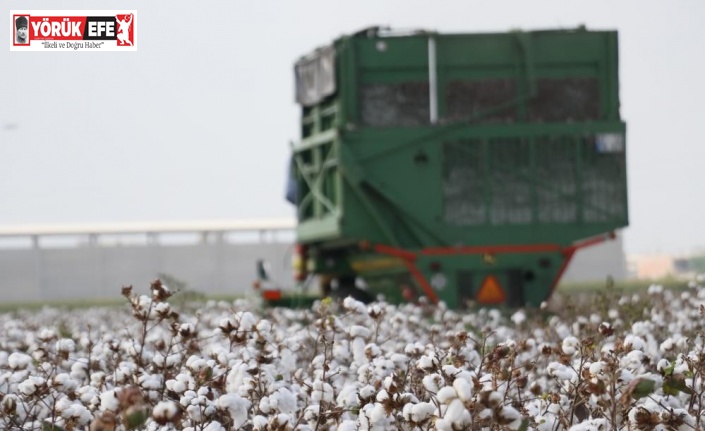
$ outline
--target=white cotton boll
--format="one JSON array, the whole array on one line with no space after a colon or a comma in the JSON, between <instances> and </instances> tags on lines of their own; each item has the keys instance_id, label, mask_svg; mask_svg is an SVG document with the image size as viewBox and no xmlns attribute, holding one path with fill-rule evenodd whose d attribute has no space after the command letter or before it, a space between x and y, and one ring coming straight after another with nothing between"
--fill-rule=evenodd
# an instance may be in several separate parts
<instances>
[{"instance_id":1,"label":"white cotton boll","mask_svg":"<svg viewBox=\"0 0 705 431\"><path fill-rule=\"evenodd\" d=\"M158 374L152 375L147 374L143 374L138 380L140 385L143 389L152 390L157 390L161 389L162 383L162 375Z\"/></svg>"},{"instance_id":2,"label":"white cotton boll","mask_svg":"<svg viewBox=\"0 0 705 431\"><path fill-rule=\"evenodd\" d=\"M665 369L671 366L671 361L670 361L667 359L663 358L662 360L661 358L657 364L657 371L662 372L664 372Z\"/></svg>"},{"instance_id":3,"label":"white cotton boll","mask_svg":"<svg viewBox=\"0 0 705 431\"><path fill-rule=\"evenodd\" d=\"M580 346L580 342L575 336L570 336L563 339L562 345L562 349L564 353L570 355L574 355L578 351Z\"/></svg>"},{"instance_id":4,"label":"white cotton boll","mask_svg":"<svg viewBox=\"0 0 705 431\"><path fill-rule=\"evenodd\" d=\"M114 390L110 390L104 392L100 394L99 399L100 397L100 410L103 411L109 410L114 412L118 412L119 403Z\"/></svg>"},{"instance_id":5,"label":"white cotton boll","mask_svg":"<svg viewBox=\"0 0 705 431\"><path fill-rule=\"evenodd\" d=\"M467 380L463 378L456 378L453 383L453 387L455 390L459 398L464 402L469 402L472 400L473 390L473 385Z\"/></svg>"},{"instance_id":6,"label":"white cotton boll","mask_svg":"<svg viewBox=\"0 0 705 431\"><path fill-rule=\"evenodd\" d=\"M423 370L433 369L437 363L437 361L434 355L432 354L428 354L430 355L425 355L419 358L417 362L416 367Z\"/></svg>"},{"instance_id":7,"label":"white cotton boll","mask_svg":"<svg viewBox=\"0 0 705 431\"><path fill-rule=\"evenodd\" d=\"M74 392L78 386L78 382L71 378L69 374L65 373L61 373L54 376L52 380L52 384L60 390L65 393Z\"/></svg>"},{"instance_id":8,"label":"white cotton boll","mask_svg":"<svg viewBox=\"0 0 705 431\"><path fill-rule=\"evenodd\" d=\"M436 408L433 404L426 402L421 402L412 406L411 408L411 418L414 422L418 423L428 419L434 414Z\"/></svg>"},{"instance_id":9,"label":"white cotton boll","mask_svg":"<svg viewBox=\"0 0 705 431\"><path fill-rule=\"evenodd\" d=\"M625 346L629 346L631 345L632 350L639 350L644 351L646 347L646 344L644 340L640 337L630 334L625 337L624 344Z\"/></svg>"},{"instance_id":10,"label":"white cotton boll","mask_svg":"<svg viewBox=\"0 0 705 431\"><path fill-rule=\"evenodd\" d=\"M676 344L677 348L683 350L689 347L688 345L689 343L689 339L688 337L684 337L680 336L676 341Z\"/></svg>"},{"instance_id":11,"label":"white cotton boll","mask_svg":"<svg viewBox=\"0 0 705 431\"><path fill-rule=\"evenodd\" d=\"M447 404L453 399L458 397L456 392L454 388L450 386L445 386L439 390L436 396L437 399L440 403Z\"/></svg>"},{"instance_id":12,"label":"white cotton boll","mask_svg":"<svg viewBox=\"0 0 705 431\"><path fill-rule=\"evenodd\" d=\"M259 405L259 409L265 414L269 414L272 410L270 406L269 397L265 396L260 399Z\"/></svg>"},{"instance_id":13,"label":"white cotton boll","mask_svg":"<svg viewBox=\"0 0 705 431\"><path fill-rule=\"evenodd\" d=\"M663 293L663 285L653 284L648 287L647 292L648 294L653 295L659 294Z\"/></svg>"},{"instance_id":14,"label":"white cotton boll","mask_svg":"<svg viewBox=\"0 0 705 431\"><path fill-rule=\"evenodd\" d=\"M404 367L408 364L409 360L409 357L403 354L395 353L394 353L390 356L390 360L397 366L400 367Z\"/></svg>"},{"instance_id":15,"label":"white cotton boll","mask_svg":"<svg viewBox=\"0 0 705 431\"><path fill-rule=\"evenodd\" d=\"M382 352L380 348L376 344L372 343L365 345L365 355L372 358L375 358L381 355Z\"/></svg>"},{"instance_id":16,"label":"white cotton boll","mask_svg":"<svg viewBox=\"0 0 705 431\"><path fill-rule=\"evenodd\" d=\"M265 319L262 319L257 323L256 328L258 332L265 334L265 333L269 333L272 329L272 323Z\"/></svg>"},{"instance_id":17,"label":"white cotton boll","mask_svg":"<svg viewBox=\"0 0 705 431\"><path fill-rule=\"evenodd\" d=\"M451 401L450 402L444 416L444 419L451 422L455 427L463 427L471 424L471 418L464 405L461 400L456 398Z\"/></svg>"},{"instance_id":18,"label":"white cotton boll","mask_svg":"<svg viewBox=\"0 0 705 431\"><path fill-rule=\"evenodd\" d=\"M270 395L270 405L277 410L282 413L288 414L290 415L296 413L296 395L287 388L282 387L274 393Z\"/></svg>"},{"instance_id":19,"label":"white cotton boll","mask_svg":"<svg viewBox=\"0 0 705 431\"><path fill-rule=\"evenodd\" d=\"M423 377L422 382L423 385L426 390L432 393L437 393L439 390L442 383L443 385L443 380L441 376L435 373L434 374L430 374Z\"/></svg>"},{"instance_id":20,"label":"white cotton boll","mask_svg":"<svg viewBox=\"0 0 705 431\"><path fill-rule=\"evenodd\" d=\"M402 411L402 418L406 421L411 421L412 419L411 413L413 406L414 408L414 403L408 402L403 406Z\"/></svg>"},{"instance_id":21,"label":"white cotton boll","mask_svg":"<svg viewBox=\"0 0 705 431\"><path fill-rule=\"evenodd\" d=\"M173 420L176 416L179 410L176 404L172 401L161 401L155 405L152 411L152 417L158 420L163 421L169 421Z\"/></svg>"},{"instance_id":22,"label":"white cotton boll","mask_svg":"<svg viewBox=\"0 0 705 431\"><path fill-rule=\"evenodd\" d=\"M662 354L668 353L669 352L673 350L676 346L676 344L673 338L669 337L661 343L659 349Z\"/></svg>"},{"instance_id":23,"label":"white cotton boll","mask_svg":"<svg viewBox=\"0 0 705 431\"><path fill-rule=\"evenodd\" d=\"M369 338L371 333L371 332L367 327L356 325L352 325L349 330L350 336L354 338L356 337Z\"/></svg>"},{"instance_id":24,"label":"white cotton boll","mask_svg":"<svg viewBox=\"0 0 705 431\"><path fill-rule=\"evenodd\" d=\"M522 310L519 310L513 314L512 315L510 319L511 319L514 324L518 326L525 322L527 319L526 313Z\"/></svg>"},{"instance_id":25,"label":"white cotton boll","mask_svg":"<svg viewBox=\"0 0 705 431\"><path fill-rule=\"evenodd\" d=\"M238 312L235 319L239 321L239 330L244 331L251 331L257 322L256 318L252 313L248 312Z\"/></svg>"},{"instance_id":26,"label":"white cotton boll","mask_svg":"<svg viewBox=\"0 0 705 431\"><path fill-rule=\"evenodd\" d=\"M632 350L626 355L620 359L620 366L626 368L633 370L639 369L642 365L642 363L645 359L645 354L640 350Z\"/></svg>"},{"instance_id":27,"label":"white cotton boll","mask_svg":"<svg viewBox=\"0 0 705 431\"><path fill-rule=\"evenodd\" d=\"M522 422L522 418L521 414L517 410L510 406L503 406L499 412L498 416L503 421L501 422L508 425L506 426L513 430L518 430L520 427Z\"/></svg>"},{"instance_id":28,"label":"white cotton boll","mask_svg":"<svg viewBox=\"0 0 705 431\"><path fill-rule=\"evenodd\" d=\"M549 376L554 377L559 380L566 381L571 381L577 374L575 370L560 363L556 362L550 362L547 368L547 372Z\"/></svg>"},{"instance_id":29,"label":"white cotton boll","mask_svg":"<svg viewBox=\"0 0 705 431\"><path fill-rule=\"evenodd\" d=\"M179 394L183 393L187 388L186 384L184 382L172 379L167 381L166 384L167 389Z\"/></svg>"},{"instance_id":30,"label":"white cotton boll","mask_svg":"<svg viewBox=\"0 0 705 431\"><path fill-rule=\"evenodd\" d=\"M8 364L10 368L14 370L23 369L29 364L30 364L32 360L31 356L18 352L14 352L9 355L8 360Z\"/></svg>"},{"instance_id":31,"label":"white cotton boll","mask_svg":"<svg viewBox=\"0 0 705 431\"><path fill-rule=\"evenodd\" d=\"M358 425L357 421L351 420L343 420L345 421L341 422L337 429L337 431L357 431L358 429Z\"/></svg>"},{"instance_id":32,"label":"white cotton boll","mask_svg":"<svg viewBox=\"0 0 705 431\"><path fill-rule=\"evenodd\" d=\"M252 425L254 429L259 430L265 430L269 424L266 417L259 415L258 415L253 418L252 419Z\"/></svg>"},{"instance_id":33,"label":"white cotton boll","mask_svg":"<svg viewBox=\"0 0 705 431\"><path fill-rule=\"evenodd\" d=\"M375 398L377 402L382 402L387 401L390 397L387 391L383 389L378 392Z\"/></svg>"},{"instance_id":34,"label":"white cotton boll","mask_svg":"<svg viewBox=\"0 0 705 431\"><path fill-rule=\"evenodd\" d=\"M226 431L226 429L221 423L216 421L211 421L204 429L203 427L203 431Z\"/></svg>"},{"instance_id":35,"label":"white cotton boll","mask_svg":"<svg viewBox=\"0 0 705 431\"><path fill-rule=\"evenodd\" d=\"M89 386L84 386L79 388L77 392L80 401L85 405L90 407L98 404L99 400L99 394L96 388Z\"/></svg>"},{"instance_id":36,"label":"white cotton boll","mask_svg":"<svg viewBox=\"0 0 705 431\"><path fill-rule=\"evenodd\" d=\"M71 377L77 380L84 381L88 376L88 363L81 361L75 361L71 366Z\"/></svg>"},{"instance_id":37,"label":"white cotton boll","mask_svg":"<svg viewBox=\"0 0 705 431\"><path fill-rule=\"evenodd\" d=\"M37 385L34 380L35 379L29 378L20 383L18 386L18 391L24 395L29 396L33 394L38 390Z\"/></svg>"},{"instance_id":38,"label":"white cotton boll","mask_svg":"<svg viewBox=\"0 0 705 431\"><path fill-rule=\"evenodd\" d=\"M438 431L454 431L454 427L453 426L452 421L448 420L445 418L440 418L435 421L435 429Z\"/></svg>"},{"instance_id":39,"label":"white cotton boll","mask_svg":"<svg viewBox=\"0 0 705 431\"><path fill-rule=\"evenodd\" d=\"M365 343L364 339L360 337L357 337L353 339L351 347L352 348L353 360L355 364L359 366L365 364L367 361L365 350Z\"/></svg>"},{"instance_id":40,"label":"white cotton boll","mask_svg":"<svg viewBox=\"0 0 705 431\"><path fill-rule=\"evenodd\" d=\"M350 358L351 354L349 346L349 340L340 340L333 345L333 356L336 360L341 361L346 361ZM360 340L363 345L363 353L364 351L364 341Z\"/></svg>"},{"instance_id":41,"label":"white cotton boll","mask_svg":"<svg viewBox=\"0 0 705 431\"><path fill-rule=\"evenodd\" d=\"M620 314L618 310L616 309L611 309L609 310L608 311L608 317L612 320L618 319L620 316Z\"/></svg>"},{"instance_id":42,"label":"white cotton boll","mask_svg":"<svg viewBox=\"0 0 705 431\"><path fill-rule=\"evenodd\" d=\"M165 302L159 302L161 303L157 303L154 307L154 311L162 315L166 315L167 314L171 311L170 304Z\"/></svg>"},{"instance_id":43,"label":"white cotton boll","mask_svg":"<svg viewBox=\"0 0 705 431\"><path fill-rule=\"evenodd\" d=\"M603 431L608 429L608 424L606 418L600 418L598 419L590 419L575 425L569 428L569 431ZM636 410L635 408L631 411Z\"/></svg>"},{"instance_id":44,"label":"white cotton boll","mask_svg":"<svg viewBox=\"0 0 705 431\"><path fill-rule=\"evenodd\" d=\"M233 393L230 393L220 396L216 402L217 407L224 410L227 410L230 416L233 420L233 427L237 429L243 426L248 419L248 411L252 403L247 399L243 398L238 395Z\"/></svg>"},{"instance_id":45,"label":"white cotton boll","mask_svg":"<svg viewBox=\"0 0 705 431\"><path fill-rule=\"evenodd\" d=\"M85 406L78 403L74 403L72 407L72 413L71 417L75 419L80 426L84 426L93 420L93 416L91 412Z\"/></svg>"},{"instance_id":46,"label":"white cotton boll","mask_svg":"<svg viewBox=\"0 0 705 431\"><path fill-rule=\"evenodd\" d=\"M379 403L375 403L373 407L369 413L369 418L370 422L373 426L375 425L382 426L386 421L387 414L385 409L383 405Z\"/></svg>"},{"instance_id":47,"label":"white cotton boll","mask_svg":"<svg viewBox=\"0 0 705 431\"><path fill-rule=\"evenodd\" d=\"M359 314L367 314L367 308L364 303L356 300L349 296L343 300L343 306L347 311Z\"/></svg>"},{"instance_id":48,"label":"white cotton boll","mask_svg":"<svg viewBox=\"0 0 705 431\"><path fill-rule=\"evenodd\" d=\"M562 339L564 339L571 336L571 332L570 328L566 325L562 323L558 323L555 329L556 334Z\"/></svg>"},{"instance_id":49,"label":"white cotton boll","mask_svg":"<svg viewBox=\"0 0 705 431\"><path fill-rule=\"evenodd\" d=\"M360 389L359 393L361 398L363 399L367 399L374 396L376 393L376 391L374 387L370 385L368 385Z\"/></svg>"},{"instance_id":50,"label":"white cotton boll","mask_svg":"<svg viewBox=\"0 0 705 431\"><path fill-rule=\"evenodd\" d=\"M55 347L58 352L63 352L67 353L74 352L76 347L74 340L67 338L63 338L59 340L56 343Z\"/></svg>"},{"instance_id":51,"label":"white cotton boll","mask_svg":"<svg viewBox=\"0 0 705 431\"><path fill-rule=\"evenodd\" d=\"M404 354L415 357L421 355L425 350L425 348L421 343L417 342L413 344L407 344L405 348L404 349Z\"/></svg>"},{"instance_id":52,"label":"white cotton boll","mask_svg":"<svg viewBox=\"0 0 705 431\"><path fill-rule=\"evenodd\" d=\"M607 364L602 361L598 361L591 364L590 363L589 370L590 374L597 377L600 377L606 372L607 368Z\"/></svg>"},{"instance_id":53,"label":"white cotton boll","mask_svg":"<svg viewBox=\"0 0 705 431\"><path fill-rule=\"evenodd\" d=\"M203 420L202 407L197 405L191 405L186 408L186 412L188 416L192 421L196 422L200 422Z\"/></svg>"},{"instance_id":54,"label":"white cotton boll","mask_svg":"<svg viewBox=\"0 0 705 431\"><path fill-rule=\"evenodd\" d=\"M312 402L318 404L321 402L332 402L334 394L333 389L331 385L327 383L319 381L313 382L313 391L311 397Z\"/></svg>"}]
</instances>

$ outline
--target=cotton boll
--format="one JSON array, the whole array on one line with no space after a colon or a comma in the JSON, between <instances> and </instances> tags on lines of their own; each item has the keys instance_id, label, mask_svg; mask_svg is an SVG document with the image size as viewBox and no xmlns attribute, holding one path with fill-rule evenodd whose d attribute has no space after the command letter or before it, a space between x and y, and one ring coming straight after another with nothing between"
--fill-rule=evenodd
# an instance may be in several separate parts
<instances>
[{"instance_id":1,"label":"cotton boll","mask_svg":"<svg viewBox=\"0 0 705 431\"><path fill-rule=\"evenodd\" d=\"M412 406L410 410L410 417L414 422L419 423L428 419L432 416L436 408L433 404L426 402L422 402Z\"/></svg>"},{"instance_id":2,"label":"cotton boll","mask_svg":"<svg viewBox=\"0 0 705 431\"><path fill-rule=\"evenodd\" d=\"M395 353L394 353L390 356L390 360L398 367L404 367L408 364L409 360L409 357L403 354Z\"/></svg>"},{"instance_id":3,"label":"cotton boll","mask_svg":"<svg viewBox=\"0 0 705 431\"><path fill-rule=\"evenodd\" d=\"M608 367L607 363L603 361L598 361L591 364L590 363L589 370L590 374L596 377L604 377L604 373L607 371Z\"/></svg>"},{"instance_id":4,"label":"cotton boll","mask_svg":"<svg viewBox=\"0 0 705 431\"><path fill-rule=\"evenodd\" d=\"M550 362L547 368L548 375L557 379L561 381L571 381L574 377L578 377L576 371L569 367L557 362Z\"/></svg>"},{"instance_id":5,"label":"cotton boll","mask_svg":"<svg viewBox=\"0 0 705 431\"><path fill-rule=\"evenodd\" d=\"M100 397L100 410L103 411L109 410L114 412L118 412L119 403L118 399L116 395L115 390L110 390L104 392L100 394L99 399Z\"/></svg>"},{"instance_id":6,"label":"cotton boll","mask_svg":"<svg viewBox=\"0 0 705 431\"><path fill-rule=\"evenodd\" d=\"M510 319L511 319L514 324L518 326L525 322L527 319L526 313L523 310L519 310L513 314Z\"/></svg>"},{"instance_id":7,"label":"cotton boll","mask_svg":"<svg viewBox=\"0 0 705 431\"><path fill-rule=\"evenodd\" d=\"M579 350L580 346L580 342L575 336L570 336L563 339L562 345L562 349L564 353L570 355L574 355Z\"/></svg>"},{"instance_id":8,"label":"cotton boll","mask_svg":"<svg viewBox=\"0 0 705 431\"><path fill-rule=\"evenodd\" d=\"M508 427L513 430L518 430L520 427L522 422L522 418L521 414L517 410L510 406L503 406L499 411L498 416L501 424L504 424Z\"/></svg>"},{"instance_id":9,"label":"cotton boll","mask_svg":"<svg viewBox=\"0 0 705 431\"><path fill-rule=\"evenodd\" d=\"M366 339L370 337L371 332L367 327L356 325L354 325L349 328L349 333L352 338L359 337L364 338Z\"/></svg>"},{"instance_id":10,"label":"cotton boll","mask_svg":"<svg viewBox=\"0 0 705 431\"><path fill-rule=\"evenodd\" d=\"M453 387L455 390L459 398L464 402L469 402L472 400L473 390L473 385L467 380L463 378L456 378L453 383Z\"/></svg>"},{"instance_id":11,"label":"cotton boll","mask_svg":"<svg viewBox=\"0 0 705 431\"><path fill-rule=\"evenodd\" d=\"M217 399L216 404L217 407L228 412L233 421L233 427L237 429L243 426L248 419L248 411L251 405L250 400L243 398L238 395L233 393L229 393L221 396Z\"/></svg>"},{"instance_id":12,"label":"cotton boll","mask_svg":"<svg viewBox=\"0 0 705 431\"><path fill-rule=\"evenodd\" d=\"M179 410L176 404L172 401L161 401L155 405L152 411L152 416L158 423L163 424L167 422L172 421L178 414Z\"/></svg>"},{"instance_id":13,"label":"cotton boll","mask_svg":"<svg viewBox=\"0 0 705 431\"><path fill-rule=\"evenodd\" d=\"M430 374L423 377L422 382L423 385L426 390L432 393L436 393L439 391L440 387L443 383L443 378L439 374L435 373L434 374Z\"/></svg>"},{"instance_id":14,"label":"cotton boll","mask_svg":"<svg viewBox=\"0 0 705 431\"><path fill-rule=\"evenodd\" d=\"M31 356L18 352L14 352L9 355L8 360L8 364L11 369L16 370L25 368L30 364L32 360Z\"/></svg>"},{"instance_id":15,"label":"cotton boll","mask_svg":"<svg viewBox=\"0 0 705 431\"><path fill-rule=\"evenodd\" d=\"M259 415L258 415L253 418L252 423L253 421L253 429L262 431L268 428L268 421L266 417Z\"/></svg>"},{"instance_id":16,"label":"cotton boll","mask_svg":"<svg viewBox=\"0 0 705 431\"><path fill-rule=\"evenodd\" d=\"M641 337L630 334L625 337L624 344L626 346L631 346L632 350L638 350L645 351L646 345L645 341Z\"/></svg>"},{"instance_id":17,"label":"cotton boll","mask_svg":"<svg viewBox=\"0 0 705 431\"><path fill-rule=\"evenodd\" d=\"M358 425L357 421L349 420L343 420L345 421L341 422L337 429L337 431L357 431L358 429Z\"/></svg>"},{"instance_id":18,"label":"cotton boll","mask_svg":"<svg viewBox=\"0 0 705 431\"><path fill-rule=\"evenodd\" d=\"M343 300L343 306L347 311L358 314L363 315L367 315L367 308L364 303L356 300L349 296Z\"/></svg>"},{"instance_id":19,"label":"cotton boll","mask_svg":"<svg viewBox=\"0 0 705 431\"><path fill-rule=\"evenodd\" d=\"M463 428L469 426L471 423L471 417L469 413L460 399L456 398L451 400L445 413L444 419L452 423L454 427L458 427Z\"/></svg>"},{"instance_id":20,"label":"cotton boll","mask_svg":"<svg viewBox=\"0 0 705 431\"><path fill-rule=\"evenodd\" d=\"M37 390L38 388L36 383L34 379L33 378L29 378L19 383L18 388L19 392L27 396L33 395Z\"/></svg>"},{"instance_id":21,"label":"cotton boll","mask_svg":"<svg viewBox=\"0 0 705 431\"><path fill-rule=\"evenodd\" d=\"M65 373L61 373L56 375L52 379L52 385L64 393L74 392L78 386L78 382L71 378L69 374Z\"/></svg>"},{"instance_id":22,"label":"cotton boll","mask_svg":"<svg viewBox=\"0 0 705 431\"><path fill-rule=\"evenodd\" d=\"M226 431L226 428L220 423L216 421L213 421L207 424L203 430L204 431Z\"/></svg>"},{"instance_id":23,"label":"cotton boll","mask_svg":"<svg viewBox=\"0 0 705 431\"><path fill-rule=\"evenodd\" d=\"M447 404L452 400L458 397L455 389L449 386L445 386L439 390L436 396L437 399L440 403Z\"/></svg>"},{"instance_id":24,"label":"cotton boll","mask_svg":"<svg viewBox=\"0 0 705 431\"><path fill-rule=\"evenodd\" d=\"M590 419L580 423L572 426L568 431L603 431L608 429L608 424L606 418L600 418L598 419Z\"/></svg>"},{"instance_id":25,"label":"cotton boll","mask_svg":"<svg viewBox=\"0 0 705 431\"><path fill-rule=\"evenodd\" d=\"M274 393L270 395L270 405L275 409L282 413L288 414L290 415L295 413L296 409L296 396L289 389L282 387Z\"/></svg>"}]
</instances>

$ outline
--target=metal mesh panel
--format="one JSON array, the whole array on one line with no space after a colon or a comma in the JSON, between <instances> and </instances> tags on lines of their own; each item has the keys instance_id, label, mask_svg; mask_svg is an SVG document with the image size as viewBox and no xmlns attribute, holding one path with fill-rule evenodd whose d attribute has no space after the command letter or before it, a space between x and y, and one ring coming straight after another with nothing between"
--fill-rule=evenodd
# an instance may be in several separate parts
<instances>
[{"instance_id":1,"label":"metal mesh panel","mask_svg":"<svg viewBox=\"0 0 705 431\"><path fill-rule=\"evenodd\" d=\"M589 138L581 142L583 163L581 172L582 178L584 209L583 217L586 222L604 222L625 219L627 202L626 189L626 163L624 145L618 146L606 147L600 144L599 138L595 139Z\"/></svg>"},{"instance_id":2,"label":"metal mesh panel","mask_svg":"<svg viewBox=\"0 0 705 431\"><path fill-rule=\"evenodd\" d=\"M486 223L486 212L484 178L484 167L480 141L473 141L449 142L443 145L443 186L444 222L453 225L478 225Z\"/></svg>"},{"instance_id":3,"label":"metal mesh panel","mask_svg":"<svg viewBox=\"0 0 705 431\"><path fill-rule=\"evenodd\" d=\"M371 84L363 85L361 91L361 115L363 126L414 126L428 124L430 119L429 96L428 82L408 82L406 83L384 84Z\"/></svg>"},{"instance_id":4,"label":"metal mesh panel","mask_svg":"<svg viewBox=\"0 0 705 431\"><path fill-rule=\"evenodd\" d=\"M490 223L495 225L504 224L528 224L532 222L530 146L528 142L517 139L491 139L488 147L490 159L490 193L491 197L490 214Z\"/></svg>"},{"instance_id":5,"label":"metal mesh panel","mask_svg":"<svg viewBox=\"0 0 705 431\"><path fill-rule=\"evenodd\" d=\"M475 121L479 123L503 123L516 121L517 115L516 106L507 107L498 109L501 105L513 101L517 96L516 84L513 79L486 79L470 81L452 81L447 84L445 98L446 98L447 120L464 120L473 118L481 114Z\"/></svg>"},{"instance_id":6,"label":"metal mesh panel","mask_svg":"<svg viewBox=\"0 0 705 431\"><path fill-rule=\"evenodd\" d=\"M577 182L576 175L577 169L575 143L569 138L554 139L548 138L543 138L536 141L536 169L535 173L537 205L537 221L543 223L567 223L576 222L578 218L577 193Z\"/></svg>"},{"instance_id":7,"label":"metal mesh panel","mask_svg":"<svg viewBox=\"0 0 705 431\"><path fill-rule=\"evenodd\" d=\"M335 64L335 51L333 47L326 47L317 52L316 55L299 60L296 64L295 67L296 101L304 106L313 106L336 91Z\"/></svg>"},{"instance_id":8,"label":"metal mesh panel","mask_svg":"<svg viewBox=\"0 0 705 431\"><path fill-rule=\"evenodd\" d=\"M599 89L598 80L594 78L574 78L552 79L545 78L537 80L537 95L528 102L528 120L532 122L567 121L585 121L599 119Z\"/></svg>"}]
</instances>

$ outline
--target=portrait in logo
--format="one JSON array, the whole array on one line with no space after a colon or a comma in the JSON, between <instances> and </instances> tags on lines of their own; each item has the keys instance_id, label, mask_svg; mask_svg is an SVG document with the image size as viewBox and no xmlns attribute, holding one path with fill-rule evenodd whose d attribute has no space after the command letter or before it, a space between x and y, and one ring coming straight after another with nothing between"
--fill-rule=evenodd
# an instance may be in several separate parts
<instances>
[{"instance_id":1,"label":"portrait in logo","mask_svg":"<svg viewBox=\"0 0 705 431\"><path fill-rule=\"evenodd\" d=\"M134 14L127 14L123 15L116 15L116 22L118 27L117 34L118 46L124 46L126 45L133 46L134 37L133 22Z\"/></svg>"},{"instance_id":2,"label":"portrait in logo","mask_svg":"<svg viewBox=\"0 0 705 431\"><path fill-rule=\"evenodd\" d=\"M29 24L29 16L19 16L15 18L15 44L19 44L24 45L29 44L29 34L28 30Z\"/></svg>"}]
</instances>

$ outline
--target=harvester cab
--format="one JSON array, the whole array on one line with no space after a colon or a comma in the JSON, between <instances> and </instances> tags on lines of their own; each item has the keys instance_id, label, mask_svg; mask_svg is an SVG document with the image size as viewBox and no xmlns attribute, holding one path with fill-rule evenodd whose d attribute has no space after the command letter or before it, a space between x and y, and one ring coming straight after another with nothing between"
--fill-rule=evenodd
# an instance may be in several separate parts
<instances>
[{"instance_id":1,"label":"harvester cab","mask_svg":"<svg viewBox=\"0 0 705 431\"><path fill-rule=\"evenodd\" d=\"M346 291L360 288L351 280L364 279L369 299L382 295L390 303L423 298L457 308L472 304L538 305L548 299L576 251L612 237L613 232L628 225L626 170L626 126L619 113L617 32L583 29L471 34L366 30L346 36L299 59L294 66L297 102L301 109L301 140L294 145L288 194L297 207L297 241L301 251L296 273L319 279L322 294L333 293L333 280Z\"/></svg>"}]
</instances>

